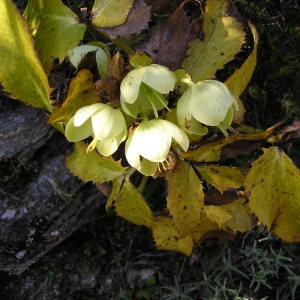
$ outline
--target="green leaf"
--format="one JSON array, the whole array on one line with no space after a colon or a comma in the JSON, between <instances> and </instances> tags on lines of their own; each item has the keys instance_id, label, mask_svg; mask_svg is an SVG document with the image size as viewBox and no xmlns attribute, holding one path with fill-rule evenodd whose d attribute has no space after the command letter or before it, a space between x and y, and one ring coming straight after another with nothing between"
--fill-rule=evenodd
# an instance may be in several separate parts
<instances>
[{"instance_id":1,"label":"green leaf","mask_svg":"<svg viewBox=\"0 0 300 300\"><path fill-rule=\"evenodd\" d=\"M111 206L112 206L114 201L115 201L117 197L120 192L123 182L123 178L120 178L116 180L113 180L112 185L112 189L108 198L106 202L106 206L105 207L107 211Z\"/></svg>"},{"instance_id":2,"label":"green leaf","mask_svg":"<svg viewBox=\"0 0 300 300\"><path fill-rule=\"evenodd\" d=\"M96 151L86 152L88 146L81 142L77 142L75 145L75 149L73 153L66 158L66 162L67 166L73 174L77 176L81 179L86 182L90 181L95 182L100 182L100 183L113 180L113 179L124 176L126 170L119 163L115 161L111 158L105 157L100 156Z\"/></svg>"},{"instance_id":3,"label":"green leaf","mask_svg":"<svg viewBox=\"0 0 300 300\"><path fill-rule=\"evenodd\" d=\"M198 225L200 221L200 217L204 202L204 198L203 189L200 181L194 171L192 165L183 161L179 160L175 171L166 176L168 187L167 205L173 218L175 226L178 230L178 238L181 239L191 234Z\"/></svg>"},{"instance_id":4,"label":"green leaf","mask_svg":"<svg viewBox=\"0 0 300 300\"><path fill-rule=\"evenodd\" d=\"M50 1L46 0L29 0L24 15L36 39L36 47L39 51L40 58L44 64L45 71L49 73L52 68L52 63L55 58L59 58L59 62L61 63L68 53L70 49L78 45L84 34L85 33L86 25L79 23L80 21L76 14L75 14L59 0L54 0Z\"/></svg>"},{"instance_id":5,"label":"green leaf","mask_svg":"<svg viewBox=\"0 0 300 300\"><path fill-rule=\"evenodd\" d=\"M227 79L225 83L229 89L235 97L239 105L239 111L234 111L233 121L238 123L242 122L245 110L242 102L239 97L247 86L251 78L256 66L257 58L257 50L259 38L258 33L256 29L253 24L249 21L248 23L253 35L254 41L254 47L252 52L245 62L243 64L240 69L237 69L231 77Z\"/></svg>"},{"instance_id":6,"label":"green leaf","mask_svg":"<svg viewBox=\"0 0 300 300\"><path fill-rule=\"evenodd\" d=\"M238 134L231 135L229 139L221 137L212 138L207 140L200 144L198 148L194 150L190 150L182 153L182 157L189 160L201 162L214 162L219 161L221 156L222 150L225 146L232 144L239 141L255 141L264 140L271 136L274 133L275 129L282 125L282 122L281 122L264 131L256 133L252 133ZM239 144L239 148L243 145ZM236 149L238 154L239 149Z\"/></svg>"},{"instance_id":7,"label":"green leaf","mask_svg":"<svg viewBox=\"0 0 300 300\"><path fill-rule=\"evenodd\" d=\"M214 77L215 72L220 69L230 60L234 59L234 55L239 52L244 41L245 35L242 22L231 16L230 15L229 4L227 0L207 0L206 3L204 19L202 30L204 34L203 42L197 38L192 41L188 54L188 58L183 62L182 67L191 75L194 82Z\"/></svg>"},{"instance_id":8,"label":"green leaf","mask_svg":"<svg viewBox=\"0 0 300 300\"><path fill-rule=\"evenodd\" d=\"M162 216L158 216L155 221L152 229L155 242L158 249L165 250L178 251L183 253L188 256L192 253L192 250L194 245L193 240L191 236L187 236L184 238L178 240L178 231L174 225L172 218Z\"/></svg>"},{"instance_id":9,"label":"green leaf","mask_svg":"<svg viewBox=\"0 0 300 300\"><path fill-rule=\"evenodd\" d=\"M243 233L252 229L252 224L249 207L244 204L246 199L242 198L235 201L230 204L220 206L208 205L204 206L201 218L199 225L196 229L193 234L193 238L195 242L199 242L204 235L205 234L210 231L222 231L232 233L234 234L238 231Z\"/></svg>"},{"instance_id":10,"label":"green leaf","mask_svg":"<svg viewBox=\"0 0 300 300\"><path fill-rule=\"evenodd\" d=\"M226 167L217 165L204 165L200 166L195 166L196 169L204 179L218 189L222 193L227 190L231 188L236 189L242 186L249 169L243 168Z\"/></svg>"},{"instance_id":11,"label":"green leaf","mask_svg":"<svg viewBox=\"0 0 300 300\"><path fill-rule=\"evenodd\" d=\"M0 66L0 82L3 86L6 92L10 93L11 97L22 101L30 105L51 111L52 107L50 103L50 90L47 77L41 64L34 46L34 42L30 31L27 24L21 16L15 5L9 0L2 0L0 7Z\"/></svg>"},{"instance_id":12,"label":"green leaf","mask_svg":"<svg viewBox=\"0 0 300 300\"><path fill-rule=\"evenodd\" d=\"M115 207L117 214L132 223L139 225L143 225L151 228L153 224L154 218L151 211L149 207L142 196L138 192L130 182L125 182L121 191L117 197L115 203Z\"/></svg>"},{"instance_id":13,"label":"green leaf","mask_svg":"<svg viewBox=\"0 0 300 300\"><path fill-rule=\"evenodd\" d=\"M84 106L88 106L98 102L99 98L93 91L93 75L88 69L83 69L77 73L76 77L72 79L71 83L70 83L67 96L64 102L60 108L55 108L48 120L48 123L61 122L65 122L69 120L75 114L77 110Z\"/></svg>"},{"instance_id":14,"label":"green leaf","mask_svg":"<svg viewBox=\"0 0 300 300\"><path fill-rule=\"evenodd\" d=\"M257 160L252 163L252 167L245 181L245 193L250 193L249 197L249 204L251 211L258 217L259 221L266 225L270 231L274 232L279 237L285 241L290 242L300 242L300 170L296 168L288 156L279 148L274 146L264 150L264 154Z\"/></svg>"},{"instance_id":15,"label":"green leaf","mask_svg":"<svg viewBox=\"0 0 300 300\"><path fill-rule=\"evenodd\" d=\"M97 27L103 28L107 27L111 28L124 23L125 22L129 12L133 5L134 0L95 0L95 2L92 11L92 24Z\"/></svg>"}]
</instances>

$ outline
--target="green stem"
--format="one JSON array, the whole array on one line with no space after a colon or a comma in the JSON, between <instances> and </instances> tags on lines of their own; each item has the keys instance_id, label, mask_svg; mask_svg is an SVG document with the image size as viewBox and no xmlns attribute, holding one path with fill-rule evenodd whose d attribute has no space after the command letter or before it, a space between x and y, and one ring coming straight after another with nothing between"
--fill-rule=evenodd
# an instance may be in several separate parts
<instances>
[{"instance_id":1,"label":"green stem","mask_svg":"<svg viewBox=\"0 0 300 300\"><path fill-rule=\"evenodd\" d=\"M125 178L124 178L126 182L129 182L129 180L131 176L136 170L134 167L129 167L126 171L126 173Z\"/></svg>"},{"instance_id":2,"label":"green stem","mask_svg":"<svg viewBox=\"0 0 300 300\"><path fill-rule=\"evenodd\" d=\"M148 179L148 176L143 176L142 180L137 189L140 193L142 193L144 189Z\"/></svg>"}]
</instances>

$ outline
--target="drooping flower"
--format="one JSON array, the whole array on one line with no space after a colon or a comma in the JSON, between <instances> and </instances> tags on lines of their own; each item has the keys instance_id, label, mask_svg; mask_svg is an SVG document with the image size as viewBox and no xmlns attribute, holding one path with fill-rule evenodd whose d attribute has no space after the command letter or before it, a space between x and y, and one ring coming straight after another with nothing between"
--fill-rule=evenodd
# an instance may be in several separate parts
<instances>
[{"instance_id":1,"label":"drooping flower","mask_svg":"<svg viewBox=\"0 0 300 300\"><path fill-rule=\"evenodd\" d=\"M206 134L207 130L202 124L218 127L227 138L228 136L227 129L233 131L233 129L230 125L233 117L233 108L238 109L238 105L234 97L225 84L215 80L207 80L196 83L190 82L188 88L180 98L177 104L177 117L179 125L187 132L197 134Z\"/></svg>"},{"instance_id":2,"label":"drooping flower","mask_svg":"<svg viewBox=\"0 0 300 300\"><path fill-rule=\"evenodd\" d=\"M65 131L66 138L71 142L79 141L91 136L94 138L88 147L88 151L94 150L95 146L101 155L108 156L114 153L118 148L121 142L125 140L127 136L127 130L124 118L121 112L117 109L112 108L110 105L99 103L98 103L80 108L70 120L67 124Z\"/></svg>"},{"instance_id":3,"label":"drooping flower","mask_svg":"<svg viewBox=\"0 0 300 300\"><path fill-rule=\"evenodd\" d=\"M172 139L174 139L184 151L187 151L189 144L189 139L183 130L169 121L158 119L154 119L149 121L147 120L141 123L126 140L125 152L128 163L143 174L149 176L155 174L158 167L159 163L168 164L166 158L172 144Z\"/></svg>"},{"instance_id":4,"label":"drooping flower","mask_svg":"<svg viewBox=\"0 0 300 300\"><path fill-rule=\"evenodd\" d=\"M174 89L176 81L176 76L166 67L155 64L152 64L148 66L139 66L127 74L121 83L120 87L121 93L120 99L123 110L129 115L136 117L140 108L143 110L151 109L154 111L156 118L158 118L157 111L167 107L167 101L164 99L163 94L167 94Z\"/></svg>"}]
</instances>

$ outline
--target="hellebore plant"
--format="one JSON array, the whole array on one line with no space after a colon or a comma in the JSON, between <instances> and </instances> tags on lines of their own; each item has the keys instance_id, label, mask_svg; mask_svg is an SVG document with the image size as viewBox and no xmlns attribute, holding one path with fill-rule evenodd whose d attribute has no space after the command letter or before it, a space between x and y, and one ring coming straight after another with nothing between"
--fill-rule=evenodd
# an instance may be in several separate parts
<instances>
[{"instance_id":1,"label":"hellebore plant","mask_svg":"<svg viewBox=\"0 0 300 300\"><path fill-rule=\"evenodd\" d=\"M169 164L166 158L172 144L172 139L174 139L181 147L184 151L187 151L189 144L189 139L183 130L169 121L158 119L159 120L154 119L152 120L144 120L133 132L126 141L125 152L128 163L141 173L148 176L155 174L160 163L164 166Z\"/></svg>"},{"instance_id":2,"label":"hellebore plant","mask_svg":"<svg viewBox=\"0 0 300 300\"><path fill-rule=\"evenodd\" d=\"M174 89L176 82L176 76L166 67L154 64L147 66L136 66L138 67L128 73L123 80L120 87L121 93L120 99L122 107L125 113L135 118L140 111L145 111L151 109L153 110L156 118L158 118L157 110L160 110L167 107L167 102L163 95L168 93Z\"/></svg>"},{"instance_id":3,"label":"hellebore plant","mask_svg":"<svg viewBox=\"0 0 300 300\"><path fill-rule=\"evenodd\" d=\"M114 153L118 148L121 142L125 140L127 136L127 130L124 117L118 109L113 108L107 104L97 103L92 105L83 107L79 109L66 125L65 134L68 141L74 142L82 140L91 136L93 136L93 140L88 147L88 152L96 148L103 156L108 156Z\"/></svg>"},{"instance_id":4,"label":"hellebore plant","mask_svg":"<svg viewBox=\"0 0 300 300\"><path fill-rule=\"evenodd\" d=\"M234 97L229 90L226 85L216 80L208 80L200 81L195 84L189 79L187 78L183 81L189 86L177 102L177 119L180 127L188 133L198 134L202 135L207 133L207 129L201 125L203 124L218 127L227 139L228 138L228 134L226 130L234 131L234 129L230 126L233 118L233 108L238 109L238 105Z\"/></svg>"}]
</instances>

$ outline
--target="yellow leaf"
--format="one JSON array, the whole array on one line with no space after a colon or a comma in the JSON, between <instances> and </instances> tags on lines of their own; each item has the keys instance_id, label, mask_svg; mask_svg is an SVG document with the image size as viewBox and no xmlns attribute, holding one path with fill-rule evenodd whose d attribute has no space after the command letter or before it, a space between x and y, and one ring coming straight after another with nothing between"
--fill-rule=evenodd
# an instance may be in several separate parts
<instances>
[{"instance_id":1,"label":"yellow leaf","mask_svg":"<svg viewBox=\"0 0 300 300\"><path fill-rule=\"evenodd\" d=\"M22 101L30 105L51 111L52 107L50 103L50 90L47 77L38 57L37 53L34 47L34 42L30 31L27 24L21 16L15 5L9 0L2 0L0 7L0 67L0 82L4 89L11 94L11 97Z\"/></svg>"},{"instance_id":2,"label":"yellow leaf","mask_svg":"<svg viewBox=\"0 0 300 300\"><path fill-rule=\"evenodd\" d=\"M112 189L110 194L106 202L106 206L105 207L107 211L113 204L113 203L116 199L121 189L121 187L123 183L123 178L119 178L119 179L113 181L112 184Z\"/></svg>"},{"instance_id":3,"label":"yellow leaf","mask_svg":"<svg viewBox=\"0 0 300 300\"><path fill-rule=\"evenodd\" d=\"M175 227L172 219L167 217L158 216L155 221L152 229L155 242L158 249L165 250L178 251L183 253L188 256L191 254L194 244L191 236L187 236L179 240L178 237L178 231Z\"/></svg>"},{"instance_id":4,"label":"yellow leaf","mask_svg":"<svg viewBox=\"0 0 300 300\"><path fill-rule=\"evenodd\" d=\"M92 11L92 24L97 27L103 28L107 27L109 28L117 26L122 24L125 22L129 12L133 5L134 0L95 0L95 2Z\"/></svg>"},{"instance_id":5,"label":"yellow leaf","mask_svg":"<svg viewBox=\"0 0 300 300\"><path fill-rule=\"evenodd\" d=\"M123 188L117 197L114 205L116 210L117 214L130 222L139 225L143 225L151 228L154 222L154 218L151 211L149 207L142 196L141 196L130 182L124 182Z\"/></svg>"},{"instance_id":6,"label":"yellow leaf","mask_svg":"<svg viewBox=\"0 0 300 300\"><path fill-rule=\"evenodd\" d=\"M207 0L206 3L204 19L202 30L204 34L204 38L201 42L198 37L192 41L188 54L188 58L183 62L182 67L191 75L194 82L214 77L215 72L220 69L230 60L234 59L234 55L239 52L244 41L245 34L242 22L228 15L229 5L227 0Z\"/></svg>"},{"instance_id":7,"label":"yellow leaf","mask_svg":"<svg viewBox=\"0 0 300 300\"><path fill-rule=\"evenodd\" d=\"M88 146L81 142L77 142L75 145L75 150L71 155L66 158L66 162L67 166L73 174L77 176L81 179L86 182L90 181L95 182L100 182L100 183L113 180L113 179L124 176L126 170L119 163L108 157L103 157L99 155L96 151L86 152Z\"/></svg>"},{"instance_id":8,"label":"yellow leaf","mask_svg":"<svg viewBox=\"0 0 300 300\"><path fill-rule=\"evenodd\" d=\"M217 165L203 165L201 166L194 166L197 170L204 179L215 187L223 194L223 192L231 188L236 189L242 186L247 174L250 169L243 168L225 167Z\"/></svg>"},{"instance_id":9,"label":"yellow leaf","mask_svg":"<svg viewBox=\"0 0 300 300\"><path fill-rule=\"evenodd\" d=\"M226 146L238 141L252 141L265 140L273 134L275 129L279 127L283 122L281 122L270 128L265 131L256 133L238 134L231 135L229 140L223 137L212 138L207 140L200 144L198 148L194 150L190 150L182 153L182 157L189 160L201 162L215 162L220 160L221 152L222 154L222 149Z\"/></svg>"},{"instance_id":10,"label":"yellow leaf","mask_svg":"<svg viewBox=\"0 0 300 300\"><path fill-rule=\"evenodd\" d=\"M243 64L240 69L237 69L231 77L227 79L225 83L229 89L235 97L238 102L239 106L239 111L234 110L234 114L233 121L239 123L243 122L243 117L245 110L242 102L239 97L247 86L251 78L256 66L257 56L257 48L259 39L257 31L253 24L249 21L248 23L253 35L254 41L254 47L252 52L245 62Z\"/></svg>"},{"instance_id":11,"label":"yellow leaf","mask_svg":"<svg viewBox=\"0 0 300 300\"><path fill-rule=\"evenodd\" d=\"M191 234L198 225L200 221L200 217L203 205L204 205L204 198L203 189L200 181L194 171L192 165L183 161L179 160L175 171L166 176L166 179L168 183L168 188L167 205L173 218L175 226L178 230L178 238L181 239Z\"/></svg>"},{"instance_id":12,"label":"yellow leaf","mask_svg":"<svg viewBox=\"0 0 300 300\"><path fill-rule=\"evenodd\" d=\"M219 206L207 205L204 206L199 226L196 229L193 234L193 238L195 242L199 242L206 232L214 231L214 230L227 232L235 234L238 231L243 233L252 229L252 224L249 207L246 205L244 205L246 199L242 198L231 203L231 204Z\"/></svg>"},{"instance_id":13,"label":"yellow leaf","mask_svg":"<svg viewBox=\"0 0 300 300\"><path fill-rule=\"evenodd\" d=\"M76 14L75 14L59 0L29 0L24 15L30 27L33 31L36 41L36 47L39 51L40 58L44 64L46 72L50 72L54 58L59 58L59 62L61 63L68 53L68 51L78 45L84 34L86 27L86 25L80 23L80 21Z\"/></svg>"},{"instance_id":14,"label":"yellow leaf","mask_svg":"<svg viewBox=\"0 0 300 300\"><path fill-rule=\"evenodd\" d=\"M49 123L60 122L66 122L75 114L77 110L84 106L88 106L92 104L96 103L100 100L97 95L93 93L93 76L91 72L86 69L82 69L84 70L79 71L75 78L71 81L66 99L60 108L55 108L48 120Z\"/></svg>"},{"instance_id":15,"label":"yellow leaf","mask_svg":"<svg viewBox=\"0 0 300 300\"><path fill-rule=\"evenodd\" d=\"M250 193L249 197L249 204L251 211L258 217L259 221L266 225L269 230L285 241L290 242L300 242L300 170L296 168L288 156L279 148L274 146L264 150L264 154L257 160L253 162L252 167L245 181L245 193Z\"/></svg>"}]
</instances>

